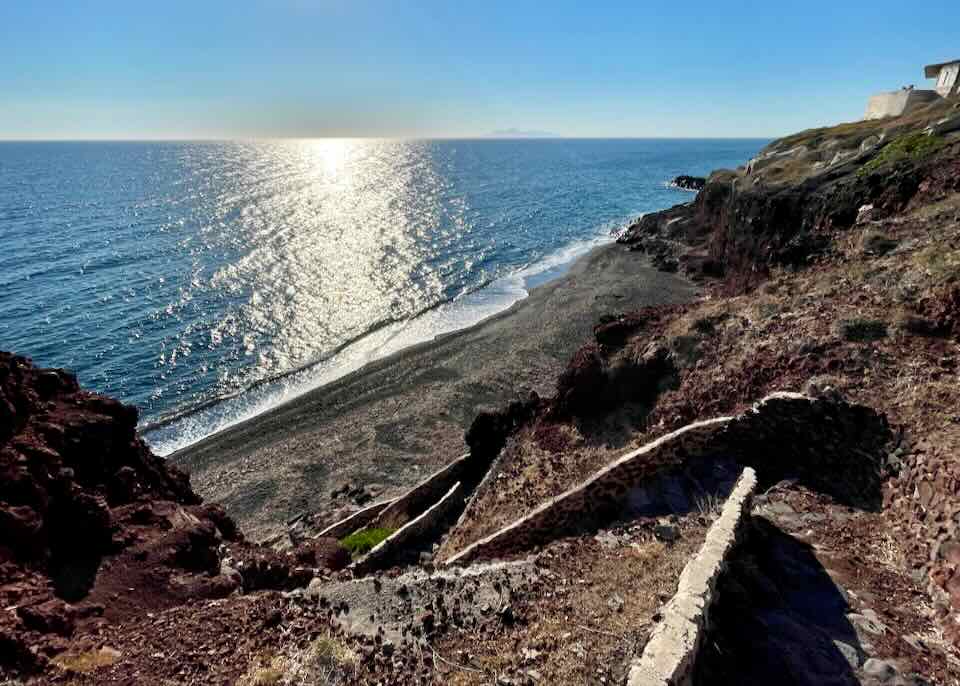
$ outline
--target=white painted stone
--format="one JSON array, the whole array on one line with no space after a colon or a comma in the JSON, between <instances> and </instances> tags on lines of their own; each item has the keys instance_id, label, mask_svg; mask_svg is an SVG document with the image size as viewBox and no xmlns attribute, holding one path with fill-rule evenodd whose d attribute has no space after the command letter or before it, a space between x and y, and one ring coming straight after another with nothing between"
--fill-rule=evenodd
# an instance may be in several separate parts
<instances>
[{"instance_id":1,"label":"white painted stone","mask_svg":"<svg viewBox=\"0 0 960 686\"><path fill-rule=\"evenodd\" d=\"M756 488L757 478L753 469L746 467L727 500L719 517L708 531L703 546L684 568L679 579L677 593L664 607L661 613L663 619L654 629L641 656L633 661L628 677L627 686L677 686L690 684L698 651L706 628L706 615L713 601L714 590L727 556L734 546L741 528L749 516L752 496Z\"/></svg>"},{"instance_id":2,"label":"white painted stone","mask_svg":"<svg viewBox=\"0 0 960 686\"><path fill-rule=\"evenodd\" d=\"M387 500L366 507L339 521L326 528L317 534L315 538L325 537L342 538L362 528L368 524L387 507L394 501L392 500Z\"/></svg>"}]
</instances>

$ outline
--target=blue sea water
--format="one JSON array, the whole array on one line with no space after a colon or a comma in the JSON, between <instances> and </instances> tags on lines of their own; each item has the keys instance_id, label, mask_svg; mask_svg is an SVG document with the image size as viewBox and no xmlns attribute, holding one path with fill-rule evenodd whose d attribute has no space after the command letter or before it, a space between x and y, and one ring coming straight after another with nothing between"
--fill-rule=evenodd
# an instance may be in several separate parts
<instances>
[{"instance_id":1,"label":"blue sea water","mask_svg":"<svg viewBox=\"0 0 960 686\"><path fill-rule=\"evenodd\" d=\"M163 455L316 387L395 350L474 323L505 308L582 252L606 240L637 215L691 199L691 194L666 186L671 177L742 165L766 140L320 140L219 142L94 142L0 143L0 348L32 357L39 365L71 368L85 385L139 406L148 441Z\"/></svg>"}]
</instances>

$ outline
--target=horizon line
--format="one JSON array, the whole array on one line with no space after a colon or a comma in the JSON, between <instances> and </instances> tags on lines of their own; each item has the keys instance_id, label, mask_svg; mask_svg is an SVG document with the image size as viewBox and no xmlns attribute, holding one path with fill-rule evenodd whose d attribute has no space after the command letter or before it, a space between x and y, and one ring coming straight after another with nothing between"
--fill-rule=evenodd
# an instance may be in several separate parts
<instances>
[{"instance_id":1,"label":"horizon line","mask_svg":"<svg viewBox=\"0 0 960 686\"><path fill-rule=\"evenodd\" d=\"M760 140L773 139L787 134L773 135L733 136L588 136L506 136L484 135L444 136L246 136L222 137L176 137L112 138L103 137L79 138L0 138L0 143L85 143L89 142L116 143L189 142L197 143L214 142L261 141L267 142L278 141L345 140L424 141L465 140L475 141L532 140Z\"/></svg>"}]
</instances>

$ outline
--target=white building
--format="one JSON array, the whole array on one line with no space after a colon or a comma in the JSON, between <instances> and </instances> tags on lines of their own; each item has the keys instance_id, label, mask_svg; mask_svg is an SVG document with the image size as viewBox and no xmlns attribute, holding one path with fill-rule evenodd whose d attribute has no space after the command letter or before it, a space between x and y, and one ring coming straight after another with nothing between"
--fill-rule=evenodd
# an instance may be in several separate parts
<instances>
[{"instance_id":1,"label":"white building","mask_svg":"<svg viewBox=\"0 0 960 686\"><path fill-rule=\"evenodd\" d=\"M954 95L960 94L960 59L937 64L926 65L924 69L924 74L927 79L936 79L936 83L935 90L940 96L945 98Z\"/></svg>"},{"instance_id":2,"label":"white building","mask_svg":"<svg viewBox=\"0 0 960 686\"><path fill-rule=\"evenodd\" d=\"M943 98L960 95L960 59L942 63L929 65L924 68L924 76L929 79L936 79L935 90L915 90L912 85L897 90L874 95L869 99L864 119L879 119L889 117L897 117L918 106L925 105Z\"/></svg>"}]
</instances>

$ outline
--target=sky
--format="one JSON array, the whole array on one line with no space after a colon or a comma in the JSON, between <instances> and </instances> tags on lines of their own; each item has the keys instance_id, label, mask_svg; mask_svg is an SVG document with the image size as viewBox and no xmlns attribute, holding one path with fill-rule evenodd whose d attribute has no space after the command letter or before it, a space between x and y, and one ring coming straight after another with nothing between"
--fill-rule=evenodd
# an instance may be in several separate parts
<instances>
[{"instance_id":1,"label":"sky","mask_svg":"<svg viewBox=\"0 0 960 686\"><path fill-rule=\"evenodd\" d=\"M497 131L532 131L579 137L772 137L815 126L859 119L871 93L911 84L924 88L922 65L960 57L960 8L954 0L894 1L715 2L669 1L381 0L86 0L0 0L0 139L119 139L277 137L474 137Z\"/></svg>"}]
</instances>

